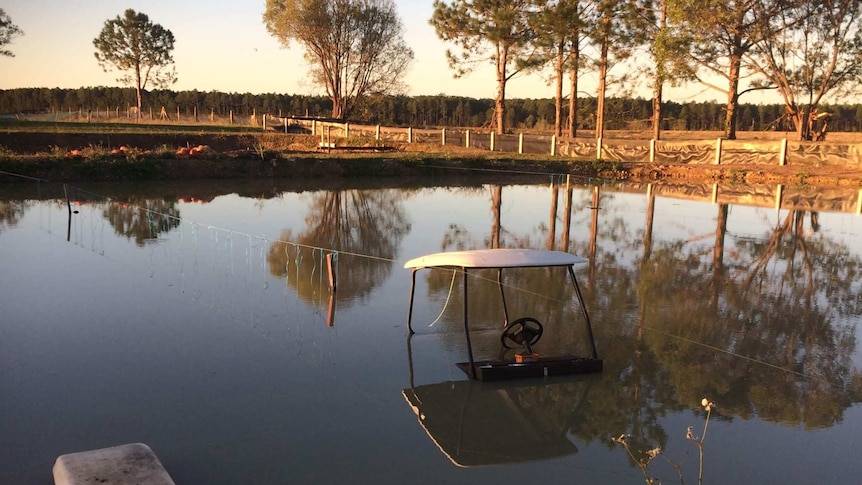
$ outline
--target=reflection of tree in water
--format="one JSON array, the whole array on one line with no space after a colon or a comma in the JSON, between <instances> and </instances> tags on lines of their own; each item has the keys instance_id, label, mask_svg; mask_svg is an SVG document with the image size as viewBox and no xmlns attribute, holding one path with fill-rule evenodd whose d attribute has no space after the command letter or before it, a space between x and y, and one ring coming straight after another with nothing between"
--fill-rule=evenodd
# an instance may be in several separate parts
<instances>
[{"instance_id":1,"label":"reflection of tree in water","mask_svg":"<svg viewBox=\"0 0 862 485\"><path fill-rule=\"evenodd\" d=\"M267 258L271 274L281 277L286 277L289 284L297 289L301 297L307 301L312 301L320 294L321 286L328 287L323 251L311 249L318 248L337 252L337 291L336 296L339 301L349 301L366 296L377 285L383 282L390 272L401 240L407 233L410 227L401 204L402 192L397 190L350 190L323 192L313 196L310 210L305 219L307 229L295 239L291 231L285 231L278 242L270 247Z\"/></svg>"},{"instance_id":2,"label":"reflection of tree in water","mask_svg":"<svg viewBox=\"0 0 862 485\"><path fill-rule=\"evenodd\" d=\"M24 214L29 205L27 202L21 201L0 201L0 234L8 227L15 226Z\"/></svg>"},{"instance_id":3,"label":"reflection of tree in water","mask_svg":"<svg viewBox=\"0 0 862 485\"><path fill-rule=\"evenodd\" d=\"M835 321L836 316L858 315L862 310L858 281L846 277L857 274L862 266L860 259L851 257L848 248L822 236L809 241L801 226L805 213L793 212L763 241L737 241L736 250L726 252L727 268L714 268L719 259L707 260L680 241L663 245L643 265L639 288L640 299L651 302L644 307L643 324L655 332L645 332L647 345L672 375L681 402L695 402L706 394L721 404L722 413L749 417L755 415L768 420L810 427L827 427L842 419L843 410L862 397L862 378L851 362L855 347L855 329ZM722 285L715 286L715 274L724 278Z\"/></svg>"},{"instance_id":4,"label":"reflection of tree in water","mask_svg":"<svg viewBox=\"0 0 862 485\"><path fill-rule=\"evenodd\" d=\"M541 407L543 415L580 439L588 442L599 441L609 448L614 446L611 438L623 432L631 435L630 443L634 453L666 445L669 436L658 421L668 411L682 409L675 396L669 374L657 363L653 354L639 341L625 318L593 323L597 340L603 343L599 351L605 362L605 373L600 376L590 376L585 380L554 385L554 392L545 392L542 386L528 386L517 395L535 407ZM588 355L586 335L573 290L564 269L531 269L504 271L510 317L533 316L546 325L546 334L536 348L537 353L548 355L576 354ZM584 286L583 273L579 277L591 314L617 315L617 309L628 307L634 290L634 270L616 265L617 254L636 250L639 242L631 233L624 214L613 212L613 204L607 204L608 210L603 212L604 224L593 228L603 239L612 242L592 254L603 268L589 274L588 285ZM471 329L490 330L475 332L472 339L475 352L483 357L496 357L501 346L499 339L503 319L499 290L496 284L496 271L476 271L470 281L470 313ZM447 311L438 328L445 345L454 348L463 340L463 295L459 276L450 294L452 271L428 271L428 292L436 301L448 300ZM554 236L549 229L557 224L539 225L539 239L506 230L505 220L497 221L501 193L491 190L492 236L485 240L485 247L498 243L499 247L555 249ZM475 239L464 227L453 224L444 235L441 250L476 249ZM581 229L582 220L593 202L590 191L580 190L576 202L569 193L565 205L572 208ZM589 254L589 241L571 249L574 254ZM566 213L557 215L552 202L552 219L562 218L566 235ZM499 229L501 235L494 237L493 232Z\"/></svg>"},{"instance_id":5,"label":"reflection of tree in water","mask_svg":"<svg viewBox=\"0 0 862 485\"><path fill-rule=\"evenodd\" d=\"M151 199L135 198L126 203L115 202L108 204L103 211L103 215L108 221L118 235L134 240L138 246L143 246L148 240L157 240L161 234L170 231L180 225L179 211L176 207L176 202L158 199Z\"/></svg>"},{"instance_id":6,"label":"reflection of tree in water","mask_svg":"<svg viewBox=\"0 0 862 485\"><path fill-rule=\"evenodd\" d=\"M843 245L818 232L819 222L814 213L809 231L802 227L807 214L793 211L764 239L727 241L727 205L719 205L714 242L709 235L693 235L690 239L653 242L651 208L641 236L629 214L602 198L600 220L589 240L601 241L594 254L583 237L571 242L570 253L588 255L597 269L586 274L585 297L592 316L601 359L605 360L605 374L592 386L586 408L591 419L575 423L570 432L586 440L598 440L612 447L611 436L631 433L635 450L664 446L668 435L658 423L666 412L696 407L705 395L720 405L718 419L759 417L765 420L813 428L829 426L841 420L845 409L862 399L862 377L851 361L855 348L855 330L840 320L862 314L862 288L858 278L862 262ZM499 307L499 293L495 285L471 283L470 305L486 309L477 316L497 323L497 315L486 310ZM461 338L461 291L457 282L443 324L452 346ZM445 235L442 250L475 249L474 238L463 228L454 224ZM428 275L429 292L439 300L448 293L452 274L441 271ZM506 238L504 229L500 247L553 247L551 234L540 244L523 237ZM511 286L547 293L548 288L512 273L505 279ZM496 331L475 334L488 350L499 346ZM559 315L539 304L539 320L574 317L570 309ZM559 395L562 416L572 398Z\"/></svg>"}]
</instances>

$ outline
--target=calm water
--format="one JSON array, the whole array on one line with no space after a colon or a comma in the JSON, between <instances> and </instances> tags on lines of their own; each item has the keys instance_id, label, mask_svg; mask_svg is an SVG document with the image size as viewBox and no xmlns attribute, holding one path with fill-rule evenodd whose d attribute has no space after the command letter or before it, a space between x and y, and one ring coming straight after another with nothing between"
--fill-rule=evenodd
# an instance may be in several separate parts
<instances>
[{"instance_id":1,"label":"calm water","mask_svg":"<svg viewBox=\"0 0 862 485\"><path fill-rule=\"evenodd\" d=\"M856 331L862 310L862 216L857 215L858 194L783 193L784 208L775 208L776 188L736 187L711 192L712 187L665 188L627 185L570 185L554 178L493 184L482 179L425 185L387 180L323 189L260 182L68 187L72 216L61 185L37 182L0 186L0 484L50 484L53 460L61 454L135 442L150 444L177 484L362 483L643 483L648 476L669 483L697 483L702 462L703 483L850 483L862 475L862 461L854 441L862 428L862 360ZM407 339L406 319L410 277L402 262L425 253L494 246L563 249L590 259L577 270L606 370L600 375L488 384L470 382L454 364L465 359L459 285L448 272L422 272L417 279L414 337ZM578 316L569 290L552 270L524 270L507 274L513 316L535 316L547 326L538 353L584 352L582 335L570 325ZM477 279L470 297L478 357L500 354L497 289ZM330 293L325 258L334 251L338 289ZM709 417L700 403L705 396L717 405ZM688 430L704 444L701 463L697 442L686 437ZM662 452L650 462L646 452L657 448ZM626 447L613 440L627 434Z\"/></svg>"}]
</instances>

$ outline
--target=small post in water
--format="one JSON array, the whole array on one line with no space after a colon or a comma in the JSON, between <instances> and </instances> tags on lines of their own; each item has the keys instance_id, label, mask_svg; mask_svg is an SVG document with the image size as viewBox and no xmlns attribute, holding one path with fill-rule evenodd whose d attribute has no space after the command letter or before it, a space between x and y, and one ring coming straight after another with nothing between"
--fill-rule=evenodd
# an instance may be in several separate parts
<instances>
[{"instance_id":1,"label":"small post in water","mask_svg":"<svg viewBox=\"0 0 862 485\"><path fill-rule=\"evenodd\" d=\"M336 292L336 274L335 269L333 263L333 253L328 253L325 258L327 266L329 283L330 288L333 294Z\"/></svg>"}]
</instances>

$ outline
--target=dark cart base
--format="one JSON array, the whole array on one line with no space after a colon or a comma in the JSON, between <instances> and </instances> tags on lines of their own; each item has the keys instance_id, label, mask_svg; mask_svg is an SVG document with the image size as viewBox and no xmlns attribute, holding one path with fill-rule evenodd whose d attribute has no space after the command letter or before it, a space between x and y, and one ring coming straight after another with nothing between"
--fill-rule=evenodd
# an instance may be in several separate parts
<instances>
[{"instance_id":1,"label":"dark cart base","mask_svg":"<svg viewBox=\"0 0 862 485\"><path fill-rule=\"evenodd\" d=\"M489 381L540 377L547 376L603 372L603 360L572 356L563 356L561 357L542 357L535 361L520 363L509 361L475 361L475 379L483 381ZM471 367L469 361L455 364L471 378Z\"/></svg>"}]
</instances>

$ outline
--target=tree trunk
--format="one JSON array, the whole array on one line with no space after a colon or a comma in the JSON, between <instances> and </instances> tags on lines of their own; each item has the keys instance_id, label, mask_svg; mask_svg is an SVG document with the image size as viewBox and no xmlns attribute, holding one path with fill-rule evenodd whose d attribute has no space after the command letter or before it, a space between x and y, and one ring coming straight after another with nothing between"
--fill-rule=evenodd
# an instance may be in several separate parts
<instances>
[{"instance_id":1,"label":"tree trunk","mask_svg":"<svg viewBox=\"0 0 862 485\"><path fill-rule=\"evenodd\" d=\"M663 80L657 78L655 82L653 97L653 113L652 117L653 131L653 139L657 141L660 140L661 134L662 105L663 89Z\"/></svg>"},{"instance_id":2,"label":"tree trunk","mask_svg":"<svg viewBox=\"0 0 862 485\"><path fill-rule=\"evenodd\" d=\"M564 59L563 46L559 45L555 67L556 81L555 106L555 133L558 137L562 135L562 116L563 88L564 74L563 69Z\"/></svg>"},{"instance_id":3,"label":"tree trunk","mask_svg":"<svg viewBox=\"0 0 862 485\"><path fill-rule=\"evenodd\" d=\"M137 110L136 115L136 119L140 120L141 116L142 102L142 82L141 77L140 68L141 67L137 66L135 71L136 79L136 104Z\"/></svg>"},{"instance_id":4,"label":"tree trunk","mask_svg":"<svg viewBox=\"0 0 862 485\"><path fill-rule=\"evenodd\" d=\"M604 124L604 108L606 89L608 67L609 45L610 41L609 37L610 19L606 12L601 19L603 29L601 47L600 51L601 55L599 62L599 81L597 97L596 128L596 139L603 138Z\"/></svg>"},{"instance_id":5,"label":"tree trunk","mask_svg":"<svg viewBox=\"0 0 862 485\"><path fill-rule=\"evenodd\" d=\"M728 85L726 113L725 122L725 138L729 140L736 140L736 131L738 96L738 91L741 63L741 55L735 54L730 57L730 63L728 75L729 84Z\"/></svg>"},{"instance_id":6,"label":"tree trunk","mask_svg":"<svg viewBox=\"0 0 862 485\"><path fill-rule=\"evenodd\" d=\"M333 106L332 111L332 118L334 119L341 120L343 115L343 108L341 104L341 100L336 96L330 96L331 101Z\"/></svg>"},{"instance_id":7,"label":"tree trunk","mask_svg":"<svg viewBox=\"0 0 862 485\"><path fill-rule=\"evenodd\" d=\"M508 46L498 44L497 49L496 67L497 85L497 96L495 100L495 130L497 134L505 134L505 93L507 80L506 78L507 66Z\"/></svg>"},{"instance_id":8,"label":"tree trunk","mask_svg":"<svg viewBox=\"0 0 862 485\"><path fill-rule=\"evenodd\" d=\"M608 49L607 43L603 43L601 51L602 51L602 57L600 61L599 76L599 82L597 94L596 127L595 133L597 139L603 138L604 124L604 109L606 89L608 65L608 61L607 57Z\"/></svg>"},{"instance_id":9,"label":"tree trunk","mask_svg":"<svg viewBox=\"0 0 862 485\"><path fill-rule=\"evenodd\" d=\"M661 139L661 134L663 87L666 75L665 62L663 55L657 59L655 84L653 94L653 114L652 118L653 126L653 139L657 141ZM667 7L666 0L662 0L660 8L659 29L660 36L667 30Z\"/></svg>"},{"instance_id":10,"label":"tree trunk","mask_svg":"<svg viewBox=\"0 0 862 485\"><path fill-rule=\"evenodd\" d=\"M569 71L570 83L569 115L568 122L568 128L569 136L573 138L577 137L578 115L578 70L579 50L575 41L570 53L570 60L571 66Z\"/></svg>"},{"instance_id":11,"label":"tree trunk","mask_svg":"<svg viewBox=\"0 0 862 485\"><path fill-rule=\"evenodd\" d=\"M810 121L811 119L811 109L810 105L806 105L803 109L798 123L797 130L798 137L799 141L808 141L812 140L811 125Z\"/></svg>"}]
</instances>

